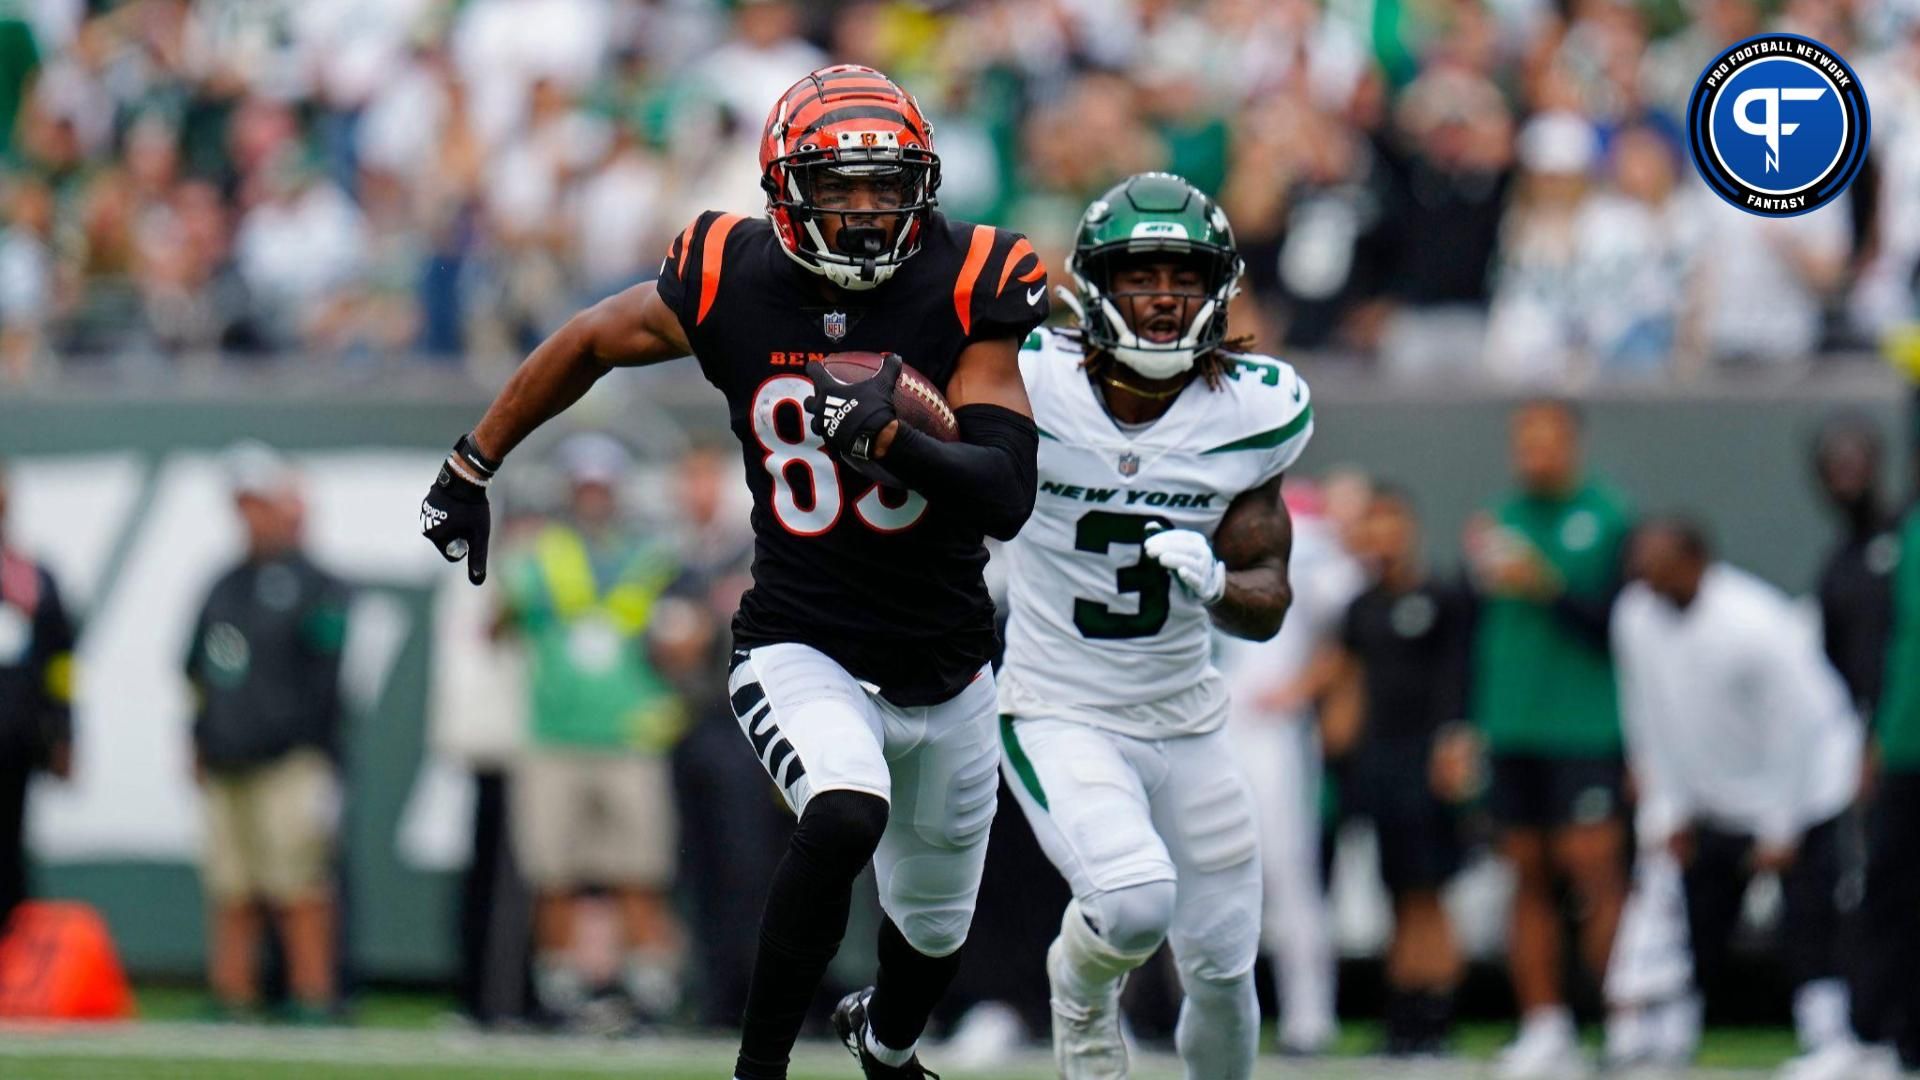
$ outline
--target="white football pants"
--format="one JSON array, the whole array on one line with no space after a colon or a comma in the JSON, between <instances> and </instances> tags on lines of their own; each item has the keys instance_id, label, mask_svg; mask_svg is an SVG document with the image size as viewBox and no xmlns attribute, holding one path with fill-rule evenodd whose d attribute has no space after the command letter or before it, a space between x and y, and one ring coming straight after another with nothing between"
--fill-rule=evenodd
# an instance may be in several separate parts
<instances>
[{"instance_id":1,"label":"white football pants","mask_svg":"<svg viewBox=\"0 0 1920 1080\"><path fill-rule=\"evenodd\" d=\"M797 815L815 794L829 790L860 791L888 800L888 822L873 859L881 906L915 950L930 956L947 956L965 943L982 877L989 830L996 807L999 748L994 733L997 694L991 670L985 667L966 688L950 700L928 707L897 707L871 692L823 653L801 644L775 644L739 654L728 682L733 710L760 761Z\"/></svg>"},{"instance_id":2,"label":"white football pants","mask_svg":"<svg viewBox=\"0 0 1920 1080\"><path fill-rule=\"evenodd\" d=\"M1222 731L1150 740L1126 736L1068 720L1002 717L1003 770L1044 851L1066 878L1082 910L1103 924L1095 928L1122 950L1148 956L1161 936L1170 944L1186 995L1176 1041L1190 1077L1230 1080L1249 1075L1257 1046L1258 1018L1251 977L1259 942L1260 862L1252 815L1255 806ZM1164 889L1174 883L1173 904L1158 908L1157 926L1128 925L1157 905L1132 903L1128 895Z\"/></svg>"}]
</instances>

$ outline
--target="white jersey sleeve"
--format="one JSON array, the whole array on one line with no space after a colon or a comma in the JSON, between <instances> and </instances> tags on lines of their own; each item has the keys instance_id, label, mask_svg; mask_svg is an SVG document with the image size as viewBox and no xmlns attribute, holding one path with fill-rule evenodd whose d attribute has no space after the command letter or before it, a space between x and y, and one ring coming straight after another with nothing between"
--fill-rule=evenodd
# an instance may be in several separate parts
<instances>
[{"instance_id":1,"label":"white jersey sleeve","mask_svg":"<svg viewBox=\"0 0 1920 1080\"><path fill-rule=\"evenodd\" d=\"M1279 391L1265 396L1275 400L1260 400L1261 395L1252 395L1255 407L1241 425L1262 428L1231 442L1206 450L1208 454L1247 452L1260 454L1261 483L1283 473L1293 465L1310 441L1313 430L1313 414L1310 391L1306 383L1291 366L1266 357L1235 355L1237 377ZM1271 427L1261 426L1270 421L1282 421Z\"/></svg>"}]
</instances>

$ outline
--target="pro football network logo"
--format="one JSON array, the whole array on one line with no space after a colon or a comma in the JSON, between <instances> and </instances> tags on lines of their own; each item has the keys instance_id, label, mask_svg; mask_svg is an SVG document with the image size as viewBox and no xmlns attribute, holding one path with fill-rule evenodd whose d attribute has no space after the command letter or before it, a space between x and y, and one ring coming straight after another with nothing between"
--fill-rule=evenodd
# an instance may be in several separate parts
<instances>
[{"instance_id":1,"label":"pro football network logo","mask_svg":"<svg viewBox=\"0 0 1920 1080\"><path fill-rule=\"evenodd\" d=\"M1844 60L1820 42L1796 34L1774 33L1749 38L1725 50L1706 66L1690 98L1687 117L1693 163L1711 190L1732 205L1761 216L1789 217L1810 212L1842 195L1866 159L1870 132L1868 101L1857 77Z\"/></svg>"}]
</instances>

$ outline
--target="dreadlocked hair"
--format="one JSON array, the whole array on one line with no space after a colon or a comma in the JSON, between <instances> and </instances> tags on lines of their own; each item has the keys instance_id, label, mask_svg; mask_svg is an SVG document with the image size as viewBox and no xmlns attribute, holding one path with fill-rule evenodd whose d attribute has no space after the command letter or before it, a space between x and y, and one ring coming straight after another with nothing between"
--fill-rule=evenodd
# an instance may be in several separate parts
<instances>
[{"instance_id":1,"label":"dreadlocked hair","mask_svg":"<svg viewBox=\"0 0 1920 1080\"><path fill-rule=\"evenodd\" d=\"M1209 390L1219 390L1234 368L1233 354L1250 352L1255 343L1254 336L1242 334L1224 340L1213 349L1195 359L1194 369L1205 382ZM1081 366L1093 379L1103 380L1112 376L1120 362L1107 350L1090 347L1083 331L1077 328L1063 330L1064 334L1080 344L1083 354Z\"/></svg>"}]
</instances>

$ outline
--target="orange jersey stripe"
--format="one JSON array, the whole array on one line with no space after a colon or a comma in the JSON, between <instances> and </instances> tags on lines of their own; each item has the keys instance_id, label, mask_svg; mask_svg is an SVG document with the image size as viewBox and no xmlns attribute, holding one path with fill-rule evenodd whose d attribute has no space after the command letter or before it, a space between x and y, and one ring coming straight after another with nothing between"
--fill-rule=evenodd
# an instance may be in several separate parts
<instances>
[{"instance_id":1,"label":"orange jersey stripe","mask_svg":"<svg viewBox=\"0 0 1920 1080\"><path fill-rule=\"evenodd\" d=\"M674 260L674 274L684 280L684 274L687 261L687 255L691 241L697 222L697 217L681 235L678 243L671 254Z\"/></svg>"},{"instance_id":2,"label":"orange jersey stripe","mask_svg":"<svg viewBox=\"0 0 1920 1080\"><path fill-rule=\"evenodd\" d=\"M975 225L967 253L955 285L954 294L955 310L964 333L970 333L971 325L970 303L975 283L984 267L994 241L994 230L991 226Z\"/></svg>"},{"instance_id":3,"label":"orange jersey stripe","mask_svg":"<svg viewBox=\"0 0 1920 1080\"><path fill-rule=\"evenodd\" d=\"M712 223L706 235L702 257L703 262L700 301L696 318L696 326L705 320L717 296L723 259L725 241L732 228L743 219L741 215L723 214Z\"/></svg>"},{"instance_id":4,"label":"orange jersey stripe","mask_svg":"<svg viewBox=\"0 0 1920 1080\"><path fill-rule=\"evenodd\" d=\"M1019 278L1023 282L1030 282L1036 280L1045 273L1044 266L1040 264L1036 254L1027 238L1022 237L1016 241L1006 256L996 289L996 296L1002 292L1015 267L1030 255L1035 258L1035 268Z\"/></svg>"}]
</instances>

